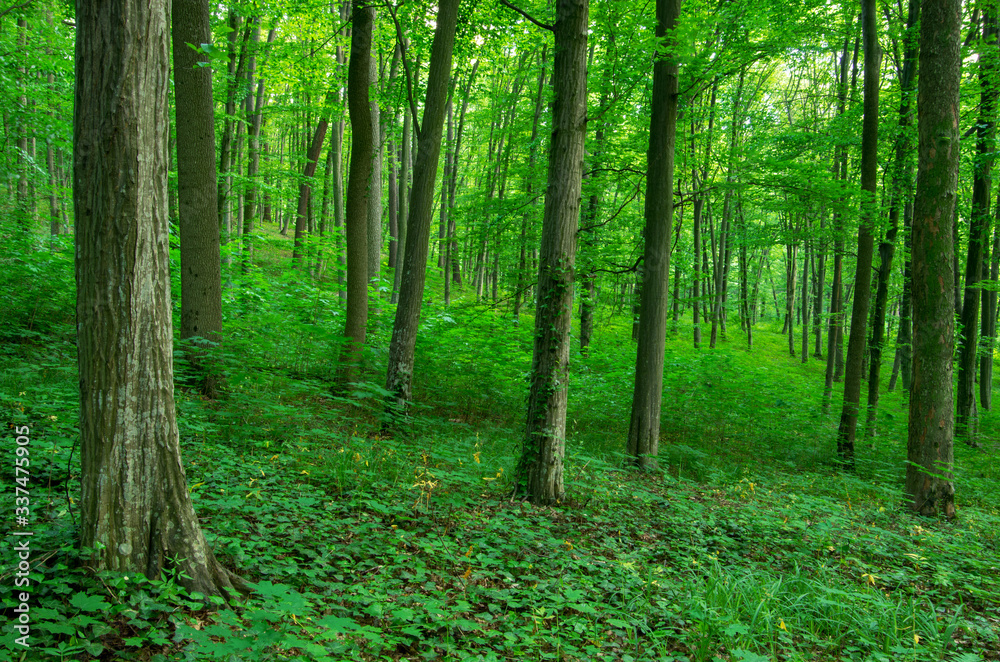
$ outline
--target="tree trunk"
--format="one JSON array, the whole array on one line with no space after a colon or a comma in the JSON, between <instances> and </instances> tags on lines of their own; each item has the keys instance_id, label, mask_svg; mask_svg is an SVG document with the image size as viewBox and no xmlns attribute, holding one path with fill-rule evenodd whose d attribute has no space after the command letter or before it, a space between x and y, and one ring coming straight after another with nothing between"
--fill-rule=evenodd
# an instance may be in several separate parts
<instances>
[{"instance_id":1,"label":"tree trunk","mask_svg":"<svg viewBox=\"0 0 1000 662\"><path fill-rule=\"evenodd\" d=\"M673 208L673 180L677 103L677 64L667 53L659 52L654 63L649 145L647 155L647 184L645 202L645 266L635 378L627 452L633 462L644 469L655 469L657 465L668 294L668 284ZM680 0L657 0L657 38L661 40L675 27L681 4Z\"/></svg>"},{"instance_id":2,"label":"tree trunk","mask_svg":"<svg viewBox=\"0 0 1000 662\"><path fill-rule=\"evenodd\" d=\"M178 201L181 268L181 339L193 339L189 359L198 376L201 390L210 397L217 397L218 377L205 359L209 347L220 342L222 335L220 238L217 217L218 210L215 165L215 143L211 67L199 65L209 59L186 45L211 43L210 12L207 0L173 0L173 24L172 28L177 145Z\"/></svg>"},{"instance_id":3,"label":"tree trunk","mask_svg":"<svg viewBox=\"0 0 1000 662\"><path fill-rule=\"evenodd\" d=\"M802 269L802 281L800 302L802 323L801 334L801 354L800 359L802 363L807 363L809 352L809 319L810 315L809 304L810 299L809 292L809 271L811 254L810 250L811 248L809 238L809 224L808 219L805 222L805 228L804 251Z\"/></svg>"},{"instance_id":4,"label":"tree trunk","mask_svg":"<svg viewBox=\"0 0 1000 662\"><path fill-rule=\"evenodd\" d=\"M369 106L372 117L372 147L371 174L369 183L367 219L367 270L369 283L376 283L380 276L382 236L382 164L383 140L379 105L376 97L369 95ZM373 55L370 59L370 85L375 85L378 72L376 60Z\"/></svg>"},{"instance_id":5,"label":"tree trunk","mask_svg":"<svg viewBox=\"0 0 1000 662\"><path fill-rule=\"evenodd\" d=\"M456 157L454 149L454 115L452 99L448 99L446 114L446 143L447 147L440 206L441 214L441 223L445 230L443 239L444 243L440 263L443 267L444 303L447 307L451 302L451 273L453 266L452 242L455 226L454 216L448 216L453 204L449 197L449 191L453 190L451 183L455 176L455 169Z\"/></svg>"},{"instance_id":6,"label":"tree trunk","mask_svg":"<svg viewBox=\"0 0 1000 662\"><path fill-rule=\"evenodd\" d=\"M375 10L364 1L356 1L353 6L351 48L348 72L348 101L352 140L346 204L347 294L345 334L347 338L340 375L341 381L346 383L355 380L365 339L368 314L367 225L372 154L372 117L369 105L371 47Z\"/></svg>"},{"instance_id":7,"label":"tree trunk","mask_svg":"<svg viewBox=\"0 0 1000 662\"><path fill-rule=\"evenodd\" d=\"M909 508L923 515L955 516L954 487L952 482L954 417L952 389L952 361L954 350L953 248L951 230L960 156L959 126L960 42L961 4L958 0L943 0L924 5L920 41L918 96L918 174L913 224L913 381L911 389L905 491Z\"/></svg>"},{"instance_id":8,"label":"tree trunk","mask_svg":"<svg viewBox=\"0 0 1000 662\"><path fill-rule=\"evenodd\" d=\"M529 155L528 166L525 178L525 193L528 203L522 215L519 245L519 254L516 287L513 308L513 315L515 319L519 319L522 297L526 298L528 272L527 253L529 220L534 210L533 187L537 157L537 148L540 119L544 104L544 87L546 75L546 64L547 44L542 47L539 59L539 72L535 100L531 134L529 142Z\"/></svg>"},{"instance_id":9,"label":"tree trunk","mask_svg":"<svg viewBox=\"0 0 1000 662\"><path fill-rule=\"evenodd\" d=\"M74 118L74 184L81 461L81 545L94 551L89 563L99 570L138 572L155 579L170 563L178 563L178 580L189 590L233 600L244 584L217 562L203 535L189 495L181 458L173 392L172 344L167 206L168 13L165 1L91 3L80 0L76 8L76 98Z\"/></svg>"},{"instance_id":10,"label":"tree trunk","mask_svg":"<svg viewBox=\"0 0 1000 662\"><path fill-rule=\"evenodd\" d=\"M592 186L581 234L582 241L581 262L583 266L581 282L582 286L580 309L580 348L582 355L587 356L593 332L596 291L596 274L594 270L594 254L596 239L597 217L601 199L600 186ZM599 105L597 112L601 118L597 124L594 136L594 150L587 169L593 171L600 167L604 154L605 133L610 122L606 119L611 88L613 82L611 78L612 70L611 61L616 51L614 31L607 36L605 56L609 61L605 63L601 86ZM588 176L585 172L584 176L585 182Z\"/></svg>"},{"instance_id":11,"label":"tree trunk","mask_svg":"<svg viewBox=\"0 0 1000 662\"><path fill-rule=\"evenodd\" d=\"M233 157L233 142L237 124L235 120L237 83L243 76L247 47L256 19L248 19L241 39L240 34L241 21L235 10L230 9L228 42L229 54L226 101L225 106L226 117L223 126L223 134L220 141L220 146L217 200L219 229L222 234L222 243L228 243L229 238L228 231L231 225L231 213L228 200L231 190L232 179L230 173Z\"/></svg>"},{"instance_id":12,"label":"tree trunk","mask_svg":"<svg viewBox=\"0 0 1000 662\"><path fill-rule=\"evenodd\" d=\"M994 349L997 332L997 291L983 288L982 297L982 324L983 352L980 358L980 404L983 410L990 410L992 405L992 392ZM995 229L991 251L990 280L996 284L1000 270L1000 228Z\"/></svg>"},{"instance_id":13,"label":"tree trunk","mask_svg":"<svg viewBox=\"0 0 1000 662\"><path fill-rule=\"evenodd\" d=\"M524 444L517 471L517 492L535 503L548 504L561 501L564 497L563 468L567 406L577 220L580 208L586 120L586 72L588 21L588 0L556 0L554 73L553 78L554 98L547 187L539 262L533 355Z\"/></svg>"},{"instance_id":14,"label":"tree trunk","mask_svg":"<svg viewBox=\"0 0 1000 662\"><path fill-rule=\"evenodd\" d=\"M979 61L979 81L981 90L977 131L976 154L973 164L974 176L968 252L965 275L965 286L961 317L961 332L956 393L957 408L955 423L955 435L973 445L977 431L976 397L977 355L980 334L979 329L983 265L991 235L991 219L989 207L991 192L991 174L994 149L994 107L997 90L995 85L997 64L996 50L997 29L996 12L994 6L986 6L983 15L981 50Z\"/></svg>"},{"instance_id":15,"label":"tree trunk","mask_svg":"<svg viewBox=\"0 0 1000 662\"><path fill-rule=\"evenodd\" d=\"M861 204L861 219L858 236L858 250L851 324L846 363L844 399L837 441L838 454L843 463L851 469L854 464L854 445L859 411L861 384L863 375L867 320L871 291L871 270L874 246L873 228L877 177L878 101L880 51L876 32L877 16L874 0L862 0L862 30L864 45L864 113L862 129L861 164L861 186L864 197Z\"/></svg>"},{"instance_id":16,"label":"tree trunk","mask_svg":"<svg viewBox=\"0 0 1000 662\"><path fill-rule=\"evenodd\" d=\"M879 245L880 262L872 328L872 339L869 350L870 359L865 436L872 438L876 436L877 413L879 401L880 375L885 332L886 310L888 302L888 290L898 229L900 207L909 196L912 168L908 166L910 160L909 128L911 113L911 103L917 55L916 41L912 36L905 39L904 62L900 77L901 99L897 123L899 128L894 159L891 198L889 213L889 227L884 240ZM920 0L910 0L907 23L907 34L913 33L919 14Z\"/></svg>"},{"instance_id":17,"label":"tree trunk","mask_svg":"<svg viewBox=\"0 0 1000 662\"><path fill-rule=\"evenodd\" d=\"M400 172L398 180L400 209L399 214L399 227L397 253L397 265L394 274L394 282L391 303L398 303L399 291L402 279L402 265L404 261L407 246L410 163L412 146L411 135L411 113L404 111L403 131L401 145Z\"/></svg>"},{"instance_id":18,"label":"tree trunk","mask_svg":"<svg viewBox=\"0 0 1000 662\"><path fill-rule=\"evenodd\" d=\"M459 0L441 0L438 7L437 24L432 45L425 104L421 126L415 127L419 141L413 172L413 183L409 208L407 243L403 259L402 280L389 351L386 389L392 393L390 406L398 413L404 411L408 402L412 400L412 384L415 346L424 291L435 186L446 110Z\"/></svg>"}]
</instances>

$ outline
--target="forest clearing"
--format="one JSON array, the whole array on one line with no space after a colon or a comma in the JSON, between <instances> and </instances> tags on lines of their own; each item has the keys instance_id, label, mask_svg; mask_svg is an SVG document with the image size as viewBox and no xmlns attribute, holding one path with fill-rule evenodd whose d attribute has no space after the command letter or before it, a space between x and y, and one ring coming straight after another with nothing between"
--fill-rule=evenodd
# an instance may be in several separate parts
<instances>
[{"instance_id":1,"label":"forest clearing","mask_svg":"<svg viewBox=\"0 0 1000 662\"><path fill-rule=\"evenodd\" d=\"M687 662L1000 661L1000 417L994 409L1000 229L992 175L1000 53L996 1L920 0L893 3L748 0L402 1L31 0L0 7L0 410L4 424L4 624L0 660L601 660Z\"/></svg>"}]
</instances>

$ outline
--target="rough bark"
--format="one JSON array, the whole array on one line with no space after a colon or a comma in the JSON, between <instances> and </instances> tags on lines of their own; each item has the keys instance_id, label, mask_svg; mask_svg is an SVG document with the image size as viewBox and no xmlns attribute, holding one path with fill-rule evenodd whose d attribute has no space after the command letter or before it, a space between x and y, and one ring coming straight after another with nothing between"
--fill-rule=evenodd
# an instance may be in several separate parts
<instances>
[{"instance_id":1,"label":"rough bark","mask_svg":"<svg viewBox=\"0 0 1000 662\"><path fill-rule=\"evenodd\" d=\"M407 223L407 233L398 303L389 350L386 389L392 393L393 407L396 412L405 411L408 402L412 400L412 383L415 347L426 276L434 193L446 110L459 0L440 0L432 48L423 118L419 127L414 127L418 136L418 148L413 170L413 179Z\"/></svg>"},{"instance_id":2,"label":"rough bark","mask_svg":"<svg viewBox=\"0 0 1000 662\"><path fill-rule=\"evenodd\" d=\"M861 187L864 197L862 201L851 324L845 368L845 384L843 406L837 440L838 456L847 467L854 467L854 447L860 403L860 396L863 373L867 323L871 293L871 271L874 248L873 227L877 178L877 153L879 72L881 55L876 32L877 14L874 0L862 0L862 32L864 44L864 114L862 128L861 163Z\"/></svg>"},{"instance_id":3,"label":"rough bark","mask_svg":"<svg viewBox=\"0 0 1000 662\"><path fill-rule=\"evenodd\" d=\"M181 459L173 393L172 345L167 205L168 13L166 3L123 0L98 4L79 0L76 7L76 88L74 122L74 184L81 461L81 545L94 550L90 563L97 569L140 572L153 579L172 562L179 565L179 581L191 590L232 600L244 585L217 562L203 535L189 495Z\"/></svg>"},{"instance_id":4,"label":"rough bark","mask_svg":"<svg viewBox=\"0 0 1000 662\"><path fill-rule=\"evenodd\" d=\"M524 444L517 471L517 492L534 502L544 504L559 502L564 498L563 473L569 370L570 330L572 318L576 230L582 192L582 172L586 126L586 70L588 23L588 0L556 0L554 69L553 78L554 98L548 172L548 186L545 201L537 289L533 355Z\"/></svg>"},{"instance_id":5,"label":"rough bark","mask_svg":"<svg viewBox=\"0 0 1000 662\"><path fill-rule=\"evenodd\" d=\"M350 59L348 69L348 102L351 127L351 149L345 217L347 257L347 293L345 334L347 342L342 360L341 381L348 382L355 379L364 344L368 314L367 241L367 225L368 201L372 154L372 118L369 105L371 44L375 10L363 2L355 2L352 12L352 27Z\"/></svg>"},{"instance_id":6,"label":"rough bark","mask_svg":"<svg viewBox=\"0 0 1000 662\"><path fill-rule=\"evenodd\" d=\"M172 0L172 28L174 71L179 226L181 261L181 339L196 339L188 355L204 393L210 397L217 396L218 378L205 358L208 347L221 341L222 335L220 239L218 225L218 191L216 183L214 117L211 66L200 66L198 62L207 62L207 55L201 55L187 44L211 44L210 12L207 0Z\"/></svg>"},{"instance_id":7,"label":"rough bark","mask_svg":"<svg viewBox=\"0 0 1000 662\"><path fill-rule=\"evenodd\" d=\"M918 96L918 171L913 226L913 377L910 400L906 475L904 488L908 508L923 515L955 516L954 487L952 482L954 417L952 389L952 359L954 351L954 315L952 223L959 163L959 109L961 4L959 0L942 0L924 4L920 42Z\"/></svg>"},{"instance_id":8,"label":"rough bark","mask_svg":"<svg viewBox=\"0 0 1000 662\"><path fill-rule=\"evenodd\" d=\"M631 459L642 468L655 469L657 465L668 294L668 284L673 208L673 180L677 101L677 64L661 51L654 63L649 145L647 155L647 178L644 214L646 243L644 259L645 271L643 283L635 379L627 451ZM657 37L662 40L675 26L680 9L681 0L657 0Z\"/></svg>"}]
</instances>

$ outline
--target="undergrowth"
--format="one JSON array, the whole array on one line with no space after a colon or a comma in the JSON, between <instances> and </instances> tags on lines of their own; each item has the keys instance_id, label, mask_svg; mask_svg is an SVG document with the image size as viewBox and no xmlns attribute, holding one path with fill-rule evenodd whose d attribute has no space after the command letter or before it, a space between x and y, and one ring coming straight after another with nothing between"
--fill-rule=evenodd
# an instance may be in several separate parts
<instances>
[{"instance_id":1,"label":"undergrowth","mask_svg":"<svg viewBox=\"0 0 1000 662\"><path fill-rule=\"evenodd\" d=\"M233 278L226 295L226 341L215 357L225 378L225 398L212 402L179 387L177 404L188 483L202 526L219 559L246 578L255 591L239 608L209 611L169 573L157 578L90 571L77 542L79 479L75 353L71 312L72 262L57 251L36 264L58 297L43 306L25 294L7 295L9 314L0 321L0 411L7 428L28 424L32 440L31 649L13 644L14 594L4 591L5 631L0 660L37 660L682 660L703 662L941 660L968 662L1000 659L1000 558L996 418L984 411L982 447L956 446L957 521L916 519L901 509L906 437L906 393L884 394L877 437L859 442L856 472L841 471L833 452L839 396L823 414L821 361L792 359L770 319L759 322L753 352L733 332L716 350L692 350L687 327L667 340L659 472L641 474L621 469L635 366L627 321L612 317L598 328L589 354L573 356L566 464L567 502L555 508L537 508L510 498L530 366L532 319L468 300L424 306L418 343L413 424L392 437L383 434L382 379L393 309L382 294L357 384L332 390L343 322L335 286L279 268L281 243L274 238L257 252L265 267ZM4 443L4 489L12 494L14 443ZM6 546L2 573L5 586L12 586L12 545ZM187 369L177 352L178 384Z\"/></svg>"}]
</instances>

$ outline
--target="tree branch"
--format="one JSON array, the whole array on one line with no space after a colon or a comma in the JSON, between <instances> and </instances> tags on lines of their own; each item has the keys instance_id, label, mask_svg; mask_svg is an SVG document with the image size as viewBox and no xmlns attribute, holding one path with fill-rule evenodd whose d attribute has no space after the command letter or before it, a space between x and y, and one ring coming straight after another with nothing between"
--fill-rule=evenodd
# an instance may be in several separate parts
<instances>
[{"instance_id":1,"label":"tree branch","mask_svg":"<svg viewBox=\"0 0 1000 662\"><path fill-rule=\"evenodd\" d=\"M544 23L539 21L523 10L512 4L506 0L498 0L501 4L515 11L534 24L539 27L554 32L554 26Z\"/></svg>"},{"instance_id":2,"label":"tree branch","mask_svg":"<svg viewBox=\"0 0 1000 662\"><path fill-rule=\"evenodd\" d=\"M20 4L12 6L6 9L0 10L0 20L9 13L16 10L25 8L32 4L33 0L28 0Z\"/></svg>"},{"instance_id":3,"label":"tree branch","mask_svg":"<svg viewBox=\"0 0 1000 662\"><path fill-rule=\"evenodd\" d=\"M396 13L396 9L392 5L388 5L389 12L392 18L395 28L398 42L400 47L400 55L406 77L408 103L412 117L413 127L415 134L419 140L421 132L414 96L412 79L407 54L406 42L401 29Z\"/></svg>"}]
</instances>

